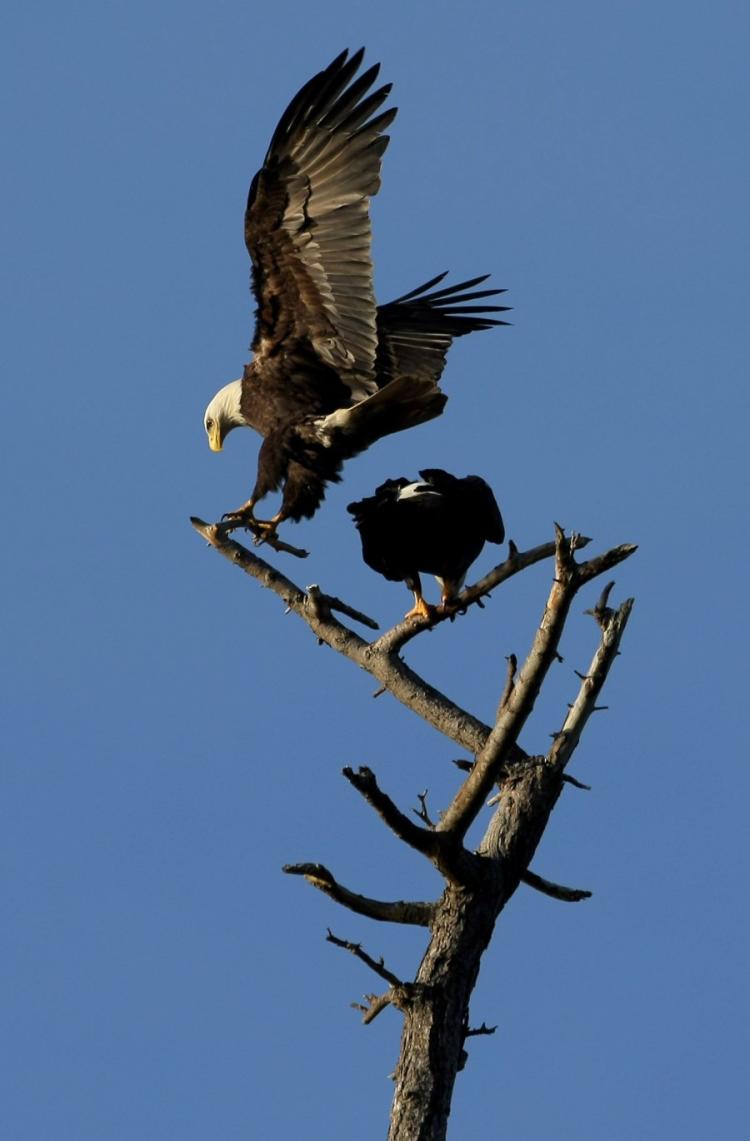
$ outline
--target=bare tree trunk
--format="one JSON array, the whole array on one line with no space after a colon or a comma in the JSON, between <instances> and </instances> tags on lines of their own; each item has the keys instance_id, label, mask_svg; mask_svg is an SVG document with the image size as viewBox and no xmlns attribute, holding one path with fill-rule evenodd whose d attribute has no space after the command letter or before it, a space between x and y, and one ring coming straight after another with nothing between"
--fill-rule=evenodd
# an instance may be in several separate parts
<instances>
[{"instance_id":1,"label":"bare tree trunk","mask_svg":"<svg viewBox=\"0 0 750 1141\"><path fill-rule=\"evenodd\" d=\"M448 887L436 911L430 942L417 974L415 999L406 1007L389 1140L394 1141L440 1141L445 1137L455 1076L466 1060L464 1042L469 1035L493 1032L486 1027L473 1031L469 1025L469 1002L479 971L481 957L492 936L497 917L515 891L532 856L563 785L560 775L545 765L543 758L535 758L505 778L503 805L494 816L476 858L476 878L472 887Z\"/></svg>"},{"instance_id":2,"label":"bare tree trunk","mask_svg":"<svg viewBox=\"0 0 750 1141\"><path fill-rule=\"evenodd\" d=\"M591 613L600 627L600 638L587 673L579 675L579 691L546 755L528 755L518 741L551 664L559 659L558 645L572 602L579 589L632 554L636 547L626 544L580 564L573 557L589 540L557 530L555 541L521 554L511 543L508 559L458 597L459 608L478 603L492 588L536 562L554 556L555 568L547 603L526 659L519 671L512 655L494 726L489 727L428 684L400 658L404 646L435 622L418 618L403 622L370 643L332 616L334 610L373 628L377 625L364 614L311 586L305 593L268 564L228 537L224 527L193 520L194 527L220 552L282 598L289 609L305 620L319 639L370 672L386 690L428 722L474 754L474 761L460 764L468 773L437 825L431 821L423 794L416 824L379 787L372 770L344 768L343 775L381 817L385 824L407 845L435 864L447 883L439 901L382 901L363 896L343 886L326 867L315 863L287 865L286 873L300 875L346 908L376 920L428 927L430 939L414 980L404 983L357 945L328 932L328 941L352 953L389 986L382 995L369 995L361 1008L366 1025L389 1003L403 1012L404 1022L388 1141L441 1141L445 1138L455 1079L466 1061L465 1042L470 1035L491 1034L494 1028L469 1026L469 1005L484 951L491 940L498 916L521 882L556 899L575 903L591 893L551 883L528 868L564 784L585 787L564 772L590 715L601 707L595 704L618 649L633 603L629 599L614 611L608 604L612 583L607 584ZM463 840L494 789L490 804L496 806L477 852L468 851Z\"/></svg>"},{"instance_id":3,"label":"bare tree trunk","mask_svg":"<svg viewBox=\"0 0 750 1141\"><path fill-rule=\"evenodd\" d=\"M468 1029L469 1002L478 975L481 957L491 938L500 902L499 883L490 882L474 891L449 884L439 905L429 945L418 971L409 1001L403 1006L404 1020L399 1059L395 1074L396 1086L388 1136L391 1141L416 1141L420 1139L441 1139L445 1137L455 1079L465 1060L464 1044Z\"/></svg>"}]
</instances>

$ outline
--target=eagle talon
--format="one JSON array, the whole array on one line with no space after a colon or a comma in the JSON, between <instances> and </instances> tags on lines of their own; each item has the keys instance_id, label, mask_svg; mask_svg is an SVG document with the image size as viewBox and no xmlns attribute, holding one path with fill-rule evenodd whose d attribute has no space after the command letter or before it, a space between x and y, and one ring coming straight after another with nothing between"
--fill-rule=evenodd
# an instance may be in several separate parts
<instances>
[{"instance_id":1,"label":"eagle talon","mask_svg":"<svg viewBox=\"0 0 750 1141\"><path fill-rule=\"evenodd\" d=\"M255 546L261 546L268 542L272 542L277 539L276 525L271 521L258 521L256 520L252 529L254 533L254 538L253 542Z\"/></svg>"},{"instance_id":2,"label":"eagle talon","mask_svg":"<svg viewBox=\"0 0 750 1141\"><path fill-rule=\"evenodd\" d=\"M468 607L459 605L454 599L449 600L443 600L439 606L438 611L442 618L447 618L450 622L454 622L456 617L460 615L462 616L467 613Z\"/></svg>"},{"instance_id":3,"label":"eagle talon","mask_svg":"<svg viewBox=\"0 0 750 1141\"><path fill-rule=\"evenodd\" d=\"M438 608L426 602L424 598L415 595L415 605L405 616L405 620L416 618L424 619L430 622L434 622L439 613Z\"/></svg>"},{"instance_id":4,"label":"eagle talon","mask_svg":"<svg viewBox=\"0 0 750 1141\"><path fill-rule=\"evenodd\" d=\"M253 513L253 505L245 505L235 510L224 513L221 518L221 522L228 525L228 529L233 529L241 527L252 529L256 523Z\"/></svg>"}]
</instances>

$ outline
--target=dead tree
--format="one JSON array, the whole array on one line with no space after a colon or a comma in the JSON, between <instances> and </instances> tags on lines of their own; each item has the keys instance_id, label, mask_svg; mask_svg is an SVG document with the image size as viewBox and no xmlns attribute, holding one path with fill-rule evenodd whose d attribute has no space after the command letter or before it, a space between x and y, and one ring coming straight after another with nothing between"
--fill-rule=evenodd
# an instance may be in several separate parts
<instances>
[{"instance_id":1,"label":"dead tree","mask_svg":"<svg viewBox=\"0 0 750 1141\"><path fill-rule=\"evenodd\" d=\"M383 901L359 895L340 883L324 865L310 863L289 865L283 871L300 876L344 907L375 920L423 926L429 933L427 947L413 981L401 980L360 946L328 932L329 942L352 953L386 985L381 993L368 995L362 1010L364 1023L369 1023L389 1004L401 1010L404 1020L388 1141L439 1141L445 1137L455 1077L466 1061L465 1042L472 1035L491 1034L494 1028L469 1026L469 1003L484 951L490 941L498 916L521 882L556 899L574 903L591 893L548 882L528 869L564 783L579 784L564 772L589 718L599 708L598 697L613 662L634 601L630 598L614 609L608 605L613 583L607 583L591 613L599 627L599 640L586 674L579 674L579 691L545 755L528 755L518 741L551 664L559 658L558 647L572 601L581 588L634 553L635 545L625 544L581 563L574 555L590 541L578 534L567 537L557 525L554 541L520 553L511 542L508 558L457 598L458 612L481 602L491 589L540 560L554 559L554 575L544 611L525 662L519 667L512 655L493 727L485 724L438 691L408 666L400 655L407 643L435 623L422 619L408 619L369 642L335 617L336 612L376 630L372 619L314 586L304 590L229 536L225 526L192 520L194 528L219 552L280 597L288 610L304 620L318 639L369 672L394 697L474 756L460 764L467 776L438 822L431 821L423 794L417 814L420 824L401 811L380 787L370 768L344 769L342 773L399 839L432 862L445 880L443 895L436 901ZM469 851L464 838L489 797L494 810L478 849Z\"/></svg>"}]
</instances>

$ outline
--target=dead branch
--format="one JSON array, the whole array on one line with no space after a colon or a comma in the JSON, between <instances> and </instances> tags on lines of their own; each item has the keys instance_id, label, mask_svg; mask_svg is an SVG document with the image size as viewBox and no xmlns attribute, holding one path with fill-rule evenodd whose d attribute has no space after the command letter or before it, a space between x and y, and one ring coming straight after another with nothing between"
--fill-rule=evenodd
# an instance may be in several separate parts
<instances>
[{"instance_id":1,"label":"dead branch","mask_svg":"<svg viewBox=\"0 0 750 1141\"><path fill-rule=\"evenodd\" d=\"M465 885L476 881L477 869L475 857L451 836L442 835L439 830L419 827L395 805L393 801L379 788L374 773L365 765L355 770L349 767L343 768L343 775L375 810L384 822L399 839L428 858L450 883Z\"/></svg>"},{"instance_id":2,"label":"dead branch","mask_svg":"<svg viewBox=\"0 0 750 1141\"><path fill-rule=\"evenodd\" d=\"M556 900L567 902L577 902L591 897L593 892L582 889L572 889L547 880L527 869L520 878L528 886Z\"/></svg>"},{"instance_id":3,"label":"dead branch","mask_svg":"<svg viewBox=\"0 0 750 1141\"><path fill-rule=\"evenodd\" d=\"M363 1024L368 1025L372 1022L385 1007L394 1003L394 992L390 990L379 996L374 994L368 994L364 996L366 1000L366 1004L354 1002L351 1003L352 1008L363 1012Z\"/></svg>"},{"instance_id":4,"label":"dead branch","mask_svg":"<svg viewBox=\"0 0 750 1141\"><path fill-rule=\"evenodd\" d=\"M449 610L436 612L431 618L411 618L400 622L374 642L372 648L386 654L394 654L419 634L447 620L453 620L457 614L464 613L471 604L478 603L481 607L481 599L488 596L493 588L534 564L555 556L555 542L548 542L525 552L520 552L511 541L507 559L495 567L474 585L465 588L455 599ZM573 550L583 549L591 540L583 536L572 536Z\"/></svg>"},{"instance_id":5,"label":"dead branch","mask_svg":"<svg viewBox=\"0 0 750 1141\"><path fill-rule=\"evenodd\" d=\"M223 556L281 598L288 610L304 620L319 640L351 660L378 680L394 697L433 727L475 755L482 749L490 735L490 727L449 699L413 670L395 654L376 651L377 642L370 644L332 616L318 617L306 604L307 594L283 574L228 536L226 528L192 517L191 522L195 530ZM525 560L523 565L529 565L554 553L554 544L547 543L524 554L515 554L459 597L469 595L478 597L509 575L503 570L515 560ZM519 760L527 755L518 745L509 746L508 760ZM620 561L637 548L632 545L614 549L620 553L616 561ZM580 549L588 540L572 537L573 549Z\"/></svg>"},{"instance_id":6,"label":"dead branch","mask_svg":"<svg viewBox=\"0 0 750 1141\"><path fill-rule=\"evenodd\" d=\"M357 622L375 631L379 630L379 625L376 621L365 614L349 605L335 596L327 595L325 596L329 609L343 614Z\"/></svg>"},{"instance_id":7,"label":"dead branch","mask_svg":"<svg viewBox=\"0 0 750 1141\"><path fill-rule=\"evenodd\" d=\"M461 771L467 772L471 772L474 766L475 762L462 758L454 759L452 763Z\"/></svg>"},{"instance_id":8,"label":"dead branch","mask_svg":"<svg viewBox=\"0 0 750 1141\"><path fill-rule=\"evenodd\" d=\"M594 616L597 621L600 625L607 620L612 611L608 606L608 602L610 594L614 586L614 581L610 581L603 589L599 598L594 607L583 613Z\"/></svg>"},{"instance_id":9,"label":"dead branch","mask_svg":"<svg viewBox=\"0 0 750 1141\"><path fill-rule=\"evenodd\" d=\"M464 1038L479 1036L492 1035L497 1031L497 1026L488 1027L484 1021L479 1028L467 1028L464 1032Z\"/></svg>"},{"instance_id":10,"label":"dead branch","mask_svg":"<svg viewBox=\"0 0 750 1141\"><path fill-rule=\"evenodd\" d=\"M374 773L367 766L360 766L356 771L347 765L342 771L344 776L349 782L375 810L381 818L396 836L411 847L431 859L435 856L438 845L434 832L420 827L410 820L379 787Z\"/></svg>"},{"instance_id":11,"label":"dead branch","mask_svg":"<svg viewBox=\"0 0 750 1141\"><path fill-rule=\"evenodd\" d=\"M497 781L502 765L511 759L509 751L516 743L519 734L532 710L543 681L552 663L557 657L557 647L573 598L582 585L597 574L626 558L637 548L631 544L615 548L579 567L574 560L575 536L568 540L558 527L556 539L555 575L543 616L526 660L515 682L514 688L472 770L438 825L438 831L448 832L460 840L478 814L493 784Z\"/></svg>"},{"instance_id":12,"label":"dead branch","mask_svg":"<svg viewBox=\"0 0 750 1141\"><path fill-rule=\"evenodd\" d=\"M513 690L471 772L442 818L439 828L461 840L479 812L492 786L497 780L507 747L515 741L531 711L547 671L554 660L566 617L577 588L577 581L570 542L558 528L556 540L555 575L545 609L527 658L516 680Z\"/></svg>"},{"instance_id":13,"label":"dead branch","mask_svg":"<svg viewBox=\"0 0 750 1141\"><path fill-rule=\"evenodd\" d=\"M283 574L233 539L228 538L225 531L192 517L191 522L195 530L224 557L282 599L287 610L304 620L319 640L351 660L374 677L398 700L438 730L472 752L479 751L490 730L487 725L446 697L397 657L375 652L370 644L332 616L317 616L306 603L307 594Z\"/></svg>"},{"instance_id":14,"label":"dead branch","mask_svg":"<svg viewBox=\"0 0 750 1141\"><path fill-rule=\"evenodd\" d=\"M427 807L428 790L426 788L423 793L416 794L420 804L419 809L413 808L412 811L423 823L429 829L434 829L435 825L429 814Z\"/></svg>"},{"instance_id":15,"label":"dead branch","mask_svg":"<svg viewBox=\"0 0 750 1141\"><path fill-rule=\"evenodd\" d=\"M329 927L327 931L326 940L339 948L345 949L354 955L380 977L389 983L391 987L403 991L407 989L406 985L385 967L383 956L376 961L364 951L361 944L343 940L335 936Z\"/></svg>"},{"instance_id":16,"label":"dead branch","mask_svg":"<svg viewBox=\"0 0 750 1141\"><path fill-rule=\"evenodd\" d=\"M566 772L562 776L563 781L572 785L572 786L581 790L591 791L591 786L582 782Z\"/></svg>"},{"instance_id":17,"label":"dead branch","mask_svg":"<svg viewBox=\"0 0 750 1141\"><path fill-rule=\"evenodd\" d=\"M593 612L600 626L601 637L587 674L582 678L577 697L570 709L560 732L556 735L548 756L548 763L560 770L564 769L577 745L587 720L597 708L596 701L618 651L621 638L634 604L634 599L628 599L616 610L606 609L606 600L612 586L608 586L599 602L604 598L604 609L598 613L595 607Z\"/></svg>"},{"instance_id":18,"label":"dead branch","mask_svg":"<svg viewBox=\"0 0 750 1141\"><path fill-rule=\"evenodd\" d=\"M517 669L517 658L515 654L510 654L507 658L507 668L505 685L498 704L496 718L499 717L506 706L512 694L515 682L515 677Z\"/></svg>"},{"instance_id":19,"label":"dead branch","mask_svg":"<svg viewBox=\"0 0 750 1141\"><path fill-rule=\"evenodd\" d=\"M354 912L375 920L428 927L434 914L434 905L428 902L408 901L398 901L388 902L373 899L351 891L339 883L325 866L317 863L302 863L283 866L282 871L287 874L303 876L306 881L338 903Z\"/></svg>"},{"instance_id":20,"label":"dead branch","mask_svg":"<svg viewBox=\"0 0 750 1141\"><path fill-rule=\"evenodd\" d=\"M332 610L343 613L354 620L374 630L380 629L377 622L336 597L323 593L317 584L312 584L306 588L306 603L315 617L324 620L330 618Z\"/></svg>"},{"instance_id":21,"label":"dead branch","mask_svg":"<svg viewBox=\"0 0 750 1141\"><path fill-rule=\"evenodd\" d=\"M578 575L582 585L617 565L638 550L638 545L630 543L620 545L605 552L583 563L578 566ZM614 584L609 584L609 590ZM607 597L609 592L605 587Z\"/></svg>"}]
</instances>

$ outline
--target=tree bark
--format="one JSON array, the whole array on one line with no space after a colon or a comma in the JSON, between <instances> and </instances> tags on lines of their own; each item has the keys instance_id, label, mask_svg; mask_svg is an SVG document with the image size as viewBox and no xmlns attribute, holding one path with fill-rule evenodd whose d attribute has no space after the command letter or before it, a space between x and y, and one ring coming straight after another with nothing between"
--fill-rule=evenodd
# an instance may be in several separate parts
<instances>
[{"instance_id":1,"label":"tree bark","mask_svg":"<svg viewBox=\"0 0 750 1141\"><path fill-rule=\"evenodd\" d=\"M418 971L413 995L404 1007L404 1025L388 1141L444 1141L455 1079L466 1059L464 1044L469 1030L469 1002L479 973L481 958L492 937L499 914L514 893L532 857L562 787L561 775L539 758L504 777L502 806L494 815L476 857L476 881L469 889L449 885L436 909L429 945Z\"/></svg>"}]
</instances>

